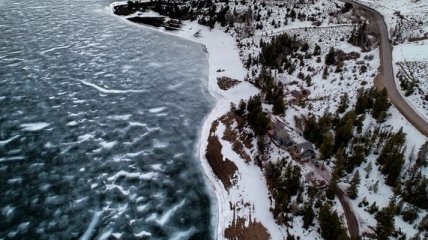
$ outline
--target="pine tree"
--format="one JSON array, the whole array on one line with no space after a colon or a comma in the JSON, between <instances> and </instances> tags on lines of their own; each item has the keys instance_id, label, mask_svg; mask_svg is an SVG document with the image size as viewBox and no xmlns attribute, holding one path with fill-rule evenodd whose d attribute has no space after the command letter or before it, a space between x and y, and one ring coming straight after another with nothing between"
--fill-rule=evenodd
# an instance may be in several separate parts
<instances>
[{"instance_id":1,"label":"pine tree","mask_svg":"<svg viewBox=\"0 0 428 240\"><path fill-rule=\"evenodd\" d=\"M349 98L347 93L346 93L340 97L340 100L337 110L338 113L344 113L348 107L349 105Z\"/></svg>"},{"instance_id":2,"label":"pine tree","mask_svg":"<svg viewBox=\"0 0 428 240\"><path fill-rule=\"evenodd\" d=\"M325 135L322 143L320 147L321 158L326 159L328 159L333 153L334 136L333 135L330 130L323 135Z\"/></svg>"},{"instance_id":3,"label":"pine tree","mask_svg":"<svg viewBox=\"0 0 428 240\"><path fill-rule=\"evenodd\" d=\"M401 128L397 133L393 134L387 139L385 144L377 160L378 163L382 165L381 172L386 175L386 182L389 186L393 186L396 182L401 172L404 161L404 154L405 132L404 134Z\"/></svg>"},{"instance_id":4,"label":"pine tree","mask_svg":"<svg viewBox=\"0 0 428 240\"><path fill-rule=\"evenodd\" d=\"M245 113L246 107L246 103L241 99L239 103L238 108L236 112L236 114L243 116Z\"/></svg>"},{"instance_id":5,"label":"pine tree","mask_svg":"<svg viewBox=\"0 0 428 240\"><path fill-rule=\"evenodd\" d=\"M394 204L390 203L389 206L386 207L377 213L375 217L377 221L376 229L377 239L380 240L388 240L389 238L392 234L395 228L394 223L394 211L395 209Z\"/></svg>"},{"instance_id":6,"label":"pine tree","mask_svg":"<svg viewBox=\"0 0 428 240\"><path fill-rule=\"evenodd\" d=\"M377 119L378 122L384 122L387 116L387 112L391 104L390 103L387 96L387 92L386 89L384 89L380 92L375 91L375 100L373 104L373 110L372 114L375 119Z\"/></svg>"},{"instance_id":7,"label":"pine tree","mask_svg":"<svg viewBox=\"0 0 428 240\"><path fill-rule=\"evenodd\" d=\"M354 123L356 119L356 115L354 111L349 111L344 115L343 119L340 120L340 122L337 127L336 132L334 149L338 149L341 146L345 148L347 147L348 143L351 139L353 136L353 129Z\"/></svg>"},{"instance_id":8,"label":"pine tree","mask_svg":"<svg viewBox=\"0 0 428 240\"><path fill-rule=\"evenodd\" d=\"M333 212L330 205L328 203L324 203L324 204L320 209L319 216L319 220L321 231L321 236L325 239L332 240L336 240L349 239L346 234L345 230L342 228L340 220L336 212L335 211Z\"/></svg>"},{"instance_id":9,"label":"pine tree","mask_svg":"<svg viewBox=\"0 0 428 240\"><path fill-rule=\"evenodd\" d=\"M416 160L416 165L415 163L416 168L425 167L427 166L428 160L428 141L427 141L420 147Z\"/></svg>"},{"instance_id":10,"label":"pine tree","mask_svg":"<svg viewBox=\"0 0 428 240\"><path fill-rule=\"evenodd\" d=\"M315 214L313 210L312 205L311 203L306 203L303 210L303 227L306 229L308 229L311 224L312 224L315 217Z\"/></svg>"},{"instance_id":11,"label":"pine tree","mask_svg":"<svg viewBox=\"0 0 428 240\"><path fill-rule=\"evenodd\" d=\"M273 114L278 115L283 114L285 110L285 105L283 97L284 93L283 92L282 87L276 87L274 95L275 95L275 99L273 103L273 110L272 108Z\"/></svg>"},{"instance_id":12,"label":"pine tree","mask_svg":"<svg viewBox=\"0 0 428 240\"><path fill-rule=\"evenodd\" d=\"M351 180L349 189L348 190L348 195L351 199L355 199L357 197L358 193L358 186L360 182L360 175L358 169L353 176Z\"/></svg>"},{"instance_id":13,"label":"pine tree","mask_svg":"<svg viewBox=\"0 0 428 240\"><path fill-rule=\"evenodd\" d=\"M334 171L332 175L332 177L328 186L326 190L326 197L331 200L333 200L335 197L336 192L337 188L338 178L337 171Z\"/></svg>"},{"instance_id":14,"label":"pine tree","mask_svg":"<svg viewBox=\"0 0 428 240\"><path fill-rule=\"evenodd\" d=\"M317 56L321 54L321 49L319 45L317 44L315 44L315 46L313 54L315 56Z\"/></svg>"},{"instance_id":15,"label":"pine tree","mask_svg":"<svg viewBox=\"0 0 428 240\"><path fill-rule=\"evenodd\" d=\"M332 47L331 47L328 53L325 58L325 64L331 66L329 65L334 65L336 63L335 54L335 49Z\"/></svg>"}]
</instances>

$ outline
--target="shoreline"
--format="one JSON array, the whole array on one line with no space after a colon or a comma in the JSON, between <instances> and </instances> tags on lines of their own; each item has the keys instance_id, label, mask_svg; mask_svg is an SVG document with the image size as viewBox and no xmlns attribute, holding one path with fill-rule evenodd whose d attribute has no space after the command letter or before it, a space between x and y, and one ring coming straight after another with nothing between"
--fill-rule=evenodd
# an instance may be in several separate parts
<instances>
[{"instance_id":1,"label":"shoreline","mask_svg":"<svg viewBox=\"0 0 428 240\"><path fill-rule=\"evenodd\" d=\"M206 115L200 129L198 141L196 147L196 153L200 160L201 166L205 174L204 178L209 180L206 185L209 195L217 197L212 205L215 209L212 213L213 215L211 220L213 228L214 239L225 239L224 232L228 225L228 221L233 214L233 211L229 209L228 204L227 190L214 173L205 156L206 149L208 145L208 139L210 132L211 124L229 110L229 106L232 101L237 104L240 99L233 99L227 98L217 84L217 77L224 76L230 77L238 80L245 84L250 84L243 81L247 71L244 67L239 55L239 50L233 37L216 28L209 30L208 27L200 25L197 22L183 21L183 27L177 31L168 31L164 29L136 23L128 20L124 17L114 14L113 7L122 4L126 4L126 2L113 2L108 7L109 13L125 22L134 26L142 27L199 44L204 47L208 58L208 76L207 89L213 100L213 107L210 112ZM231 61L223 61L232 59L223 56L225 51L229 54L235 55ZM195 32L200 32L201 37L194 37ZM222 47L224 51L218 51L214 52L213 50ZM222 72L217 72L217 69L222 69ZM220 58L225 57L222 62ZM225 45L228 48L224 49Z\"/></svg>"}]
</instances>

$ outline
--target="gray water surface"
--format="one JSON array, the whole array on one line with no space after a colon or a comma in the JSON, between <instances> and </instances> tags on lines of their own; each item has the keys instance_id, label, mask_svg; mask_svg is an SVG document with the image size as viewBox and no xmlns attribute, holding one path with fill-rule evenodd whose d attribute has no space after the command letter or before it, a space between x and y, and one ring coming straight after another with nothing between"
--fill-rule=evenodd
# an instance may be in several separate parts
<instances>
[{"instance_id":1,"label":"gray water surface","mask_svg":"<svg viewBox=\"0 0 428 240\"><path fill-rule=\"evenodd\" d=\"M200 125L213 104L206 89L208 68L206 54L200 45L162 34L152 30L130 24L110 14L106 8L110 2L105 0L59 0L21 1L0 0L0 235L0 239L73 239L77 238L98 239L133 239L139 237L155 239L207 239L212 237L211 220L211 199L207 191L199 160L195 157Z\"/></svg>"}]
</instances>

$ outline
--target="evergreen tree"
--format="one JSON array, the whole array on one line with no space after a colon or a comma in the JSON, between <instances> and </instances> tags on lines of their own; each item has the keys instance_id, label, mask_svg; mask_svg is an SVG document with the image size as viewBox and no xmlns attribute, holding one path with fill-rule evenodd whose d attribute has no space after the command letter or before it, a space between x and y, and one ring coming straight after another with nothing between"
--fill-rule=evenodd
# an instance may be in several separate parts
<instances>
[{"instance_id":1,"label":"evergreen tree","mask_svg":"<svg viewBox=\"0 0 428 240\"><path fill-rule=\"evenodd\" d=\"M324 203L324 204L320 209L319 216L319 220L321 231L321 235L324 239L331 240L336 240L349 239L346 234L346 231L342 228L340 220L336 212L335 211L333 212L330 205L328 203Z\"/></svg>"},{"instance_id":2,"label":"evergreen tree","mask_svg":"<svg viewBox=\"0 0 428 240\"><path fill-rule=\"evenodd\" d=\"M360 183L360 176L359 171L356 171L351 180L349 189L348 190L348 195L351 199L355 199L357 197L358 193L358 186Z\"/></svg>"},{"instance_id":3,"label":"evergreen tree","mask_svg":"<svg viewBox=\"0 0 428 240\"><path fill-rule=\"evenodd\" d=\"M349 105L349 98L347 93L346 93L340 97L340 100L337 110L338 113L344 113L348 107Z\"/></svg>"},{"instance_id":4,"label":"evergreen tree","mask_svg":"<svg viewBox=\"0 0 428 240\"><path fill-rule=\"evenodd\" d=\"M244 100L243 102L242 98L239 103L238 108L236 112L236 114L243 116L245 113L246 108L246 104Z\"/></svg>"},{"instance_id":5,"label":"evergreen tree","mask_svg":"<svg viewBox=\"0 0 428 240\"><path fill-rule=\"evenodd\" d=\"M404 164L404 154L405 132L404 134L401 128L397 133L393 134L387 139L383 148L377 160L378 163L382 165L381 172L386 175L386 182L389 186L393 186L396 182L400 174L402 169L402 165Z\"/></svg>"},{"instance_id":6,"label":"evergreen tree","mask_svg":"<svg viewBox=\"0 0 428 240\"><path fill-rule=\"evenodd\" d=\"M428 141L426 141L420 148L417 156L415 166L417 169L421 167L427 167L428 159Z\"/></svg>"},{"instance_id":7,"label":"evergreen tree","mask_svg":"<svg viewBox=\"0 0 428 240\"><path fill-rule=\"evenodd\" d=\"M306 203L303 209L303 227L306 229L308 229L311 224L312 224L315 217L315 214L313 210L312 205L311 203Z\"/></svg>"},{"instance_id":8,"label":"evergreen tree","mask_svg":"<svg viewBox=\"0 0 428 240\"><path fill-rule=\"evenodd\" d=\"M338 172L335 170L332 175L332 177L328 186L326 190L326 197L331 200L333 200L335 197L336 192L337 188L338 178Z\"/></svg>"},{"instance_id":9,"label":"evergreen tree","mask_svg":"<svg viewBox=\"0 0 428 240\"><path fill-rule=\"evenodd\" d=\"M411 179L407 180L404 184L403 190L402 192L402 196L404 200L420 208L424 209L428 209L428 179L419 172Z\"/></svg>"},{"instance_id":10,"label":"evergreen tree","mask_svg":"<svg viewBox=\"0 0 428 240\"><path fill-rule=\"evenodd\" d=\"M351 152L351 156L348 157L346 166L346 170L348 173L352 172L355 168L356 167L360 165L364 160L366 156L365 151L365 146L361 143L356 143L351 146L352 151Z\"/></svg>"},{"instance_id":11,"label":"evergreen tree","mask_svg":"<svg viewBox=\"0 0 428 240\"><path fill-rule=\"evenodd\" d=\"M334 47L331 47L328 53L325 58L325 64L331 66L329 65L334 65L336 62L335 55L335 51Z\"/></svg>"},{"instance_id":12,"label":"evergreen tree","mask_svg":"<svg viewBox=\"0 0 428 240\"><path fill-rule=\"evenodd\" d=\"M321 49L319 45L317 44L315 44L315 46L313 54L315 56L317 56L321 54Z\"/></svg>"},{"instance_id":13,"label":"evergreen tree","mask_svg":"<svg viewBox=\"0 0 428 240\"><path fill-rule=\"evenodd\" d=\"M324 136L323 141L320 147L321 158L326 159L330 158L333 153L334 136L333 135L331 131L329 131L324 134Z\"/></svg>"},{"instance_id":14,"label":"evergreen tree","mask_svg":"<svg viewBox=\"0 0 428 240\"><path fill-rule=\"evenodd\" d=\"M282 87L277 87L275 88L274 97L275 99L273 103L273 110L272 108L273 114L278 115L283 114L285 110L285 106L284 99L283 100L284 95Z\"/></svg>"},{"instance_id":15,"label":"evergreen tree","mask_svg":"<svg viewBox=\"0 0 428 240\"><path fill-rule=\"evenodd\" d=\"M377 213L375 217L377 221L376 229L377 239L380 240L388 240L389 238L393 233L395 227L394 226L394 215L395 209L394 205L390 203L390 205L384 208Z\"/></svg>"},{"instance_id":16,"label":"evergreen tree","mask_svg":"<svg viewBox=\"0 0 428 240\"><path fill-rule=\"evenodd\" d=\"M349 111L351 112L347 112L344 116L343 119L340 120L336 130L334 149L336 150L341 146L345 148L347 147L348 143L351 139L353 136L353 129L354 123L356 119L356 115L354 111Z\"/></svg>"},{"instance_id":17,"label":"evergreen tree","mask_svg":"<svg viewBox=\"0 0 428 240\"><path fill-rule=\"evenodd\" d=\"M373 104L373 110L372 114L375 119L377 119L378 122L384 122L386 118L387 114L387 112L391 104L390 103L387 96L387 92L386 89L384 89L380 92L375 91L375 100Z\"/></svg>"},{"instance_id":18,"label":"evergreen tree","mask_svg":"<svg viewBox=\"0 0 428 240\"><path fill-rule=\"evenodd\" d=\"M301 51L304 52L308 51L309 47L309 44L305 42L301 48Z\"/></svg>"}]
</instances>

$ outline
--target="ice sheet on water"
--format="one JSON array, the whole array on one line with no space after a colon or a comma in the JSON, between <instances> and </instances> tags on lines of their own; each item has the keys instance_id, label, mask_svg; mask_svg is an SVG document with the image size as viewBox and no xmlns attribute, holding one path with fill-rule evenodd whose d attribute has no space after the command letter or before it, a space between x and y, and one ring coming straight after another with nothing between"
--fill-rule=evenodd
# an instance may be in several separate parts
<instances>
[{"instance_id":1,"label":"ice sheet on water","mask_svg":"<svg viewBox=\"0 0 428 240\"><path fill-rule=\"evenodd\" d=\"M156 107L154 108L150 108L149 111L151 113L159 113L167 109L166 107Z\"/></svg>"},{"instance_id":2,"label":"ice sheet on water","mask_svg":"<svg viewBox=\"0 0 428 240\"><path fill-rule=\"evenodd\" d=\"M149 232L145 231L141 231L141 232L134 234L134 236L139 238L144 237L149 237L153 235Z\"/></svg>"},{"instance_id":3,"label":"ice sheet on water","mask_svg":"<svg viewBox=\"0 0 428 240\"><path fill-rule=\"evenodd\" d=\"M3 162L7 162L18 161L26 159L23 157L25 156L16 156L12 157L1 157L0 159L0 163Z\"/></svg>"},{"instance_id":4,"label":"ice sheet on water","mask_svg":"<svg viewBox=\"0 0 428 240\"><path fill-rule=\"evenodd\" d=\"M163 142L157 139L154 139L153 142L153 147L157 149L165 148L168 147L169 143L168 145L168 142L165 141Z\"/></svg>"},{"instance_id":5,"label":"ice sheet on water","mask_svg":"<svg viewBox=\"0 0 428 240\"><path fill-rule=\"evenodd\" d=\"M171 239L169 240L175 240L188 239L195 233L197 229L196 228L192 226L193 227L191 227L185 231L178 232L174 233Z\"/></svg>"},{"instance_id":6,"label":"ice sheet on water","mask_svg":"<svg viewBox=\"0 0 428 240\"><path fill-rule=\"evenodd\" d=\"M20 137L20 135L16 135L8 139L2 140L0 140L0 147L2 147L16 139Z\"/></svg>"},{"instance_id":7,"label":"ice sheet on water","mask_svg":"<svg viewBox=\"0 0 428 240\"><path fill-rule=\"evenodd\" d=\"M87 240L91 239L92 236L98 223L103 212L101 211L96 211L94 214L92 219L89 225L84 233L81 237L80 240Z\"/></svg>"},{"instance_id":8,"label":"ice sheet on water","mask_svg":"<svg viewBox=\"0 0 428 240\"><path fill-rule=\"evenodd\" d=\"M145 90L124 90L108 89L104 88L92 83L90 83L84 80L80 80L80 82L84 85L89 86L97 90L102 93L111 94L116 94L133 93L143 93L147 91Z\"/></svg>"},{"instance_id":9,"label":"ice sheet on water","mask_svg":"<svg viewBox=\"0 0 428 240\"><path fill-rule=\"evenodd\" d=\"M133 115L131 114L124 114L122 115L117 115L109 116L108 119L116 120L120 121L121 120L129 120L129 118Z\"/></svg>"},{"instance_id":10,"label":"ice sheet on water","mask_svg":"<svg viewBox=\"0 0 428 240\"><path fill-rule=\"evenodd\" d=\"M117 141L113 141L109 142L105 141L102 141L98 143L102 146L102 148L106 149L110 149L114 147L117 143Z\"/></svg>"},{"instance_id":11,"label":"ice sheet on water","mask_svg":"<svg viewBox=\"0 0 428 240\"><path fill-rule=\"evenodd\" d=\"M112 235L113 229L108 229L107 231L103 232L99 238L97 239L101 240L105 240L110 239L108 238Z\"/></svg>"},{"instance_id":12,"label":"ice sheet on water","mask_svg":"<svg viewBox=\"0 0 428 240\"><path fill-rule=\"evenodd\" d=\"M158 214L153 214L146 220L149 221L154 221L161 226L165 225L170 219L173 214L180 208L185 204L186 199L183 199L182 201L168 210L159 218L157 215Z\"/></svg>"},{"instance_id":13,"label":"ice sheet on water","mask_svg":"<svg viewBox=\"0 0 428 240\"><path fill-rule=\"evenodd\" d=\"M51 125L51 123L43 122L36 122L32 123L25 123L20 125L23 131L38 131L43 129L50 125Z\"/></svg>"},{"instance_id":14,"label":"ice sheet on water","mask_svg":"<svg viewBox=\"0 0 428 240\"><path fill-rule=\"evenodd\" d=\"M132 179L136 179L147 180L156 178L158 175L157 173L153 172L143 173L139 172L135 172L131 173L123 170L121 170L114 175L108 178L109 181L114 181L118 179L119 178L124 177Z\"/></svg>"}]
</instances>

